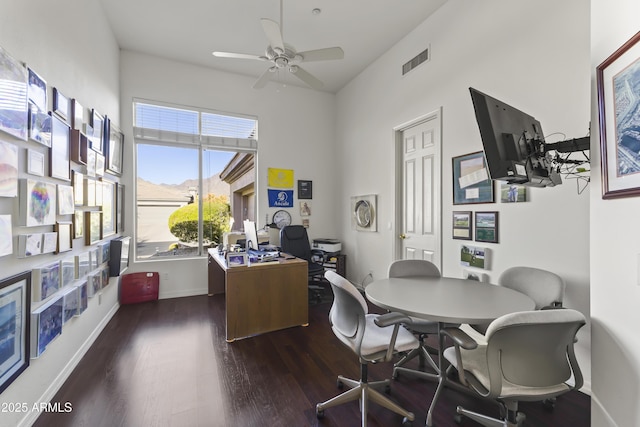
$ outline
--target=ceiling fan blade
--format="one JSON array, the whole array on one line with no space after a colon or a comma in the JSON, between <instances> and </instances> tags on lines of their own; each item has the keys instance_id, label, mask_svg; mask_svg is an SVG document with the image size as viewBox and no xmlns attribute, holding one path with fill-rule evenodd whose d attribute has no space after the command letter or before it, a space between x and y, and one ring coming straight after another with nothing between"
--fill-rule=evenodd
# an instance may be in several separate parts
<instances>
[{"instance_id":1,"label":"ceiling fan blade","mask_svg":"<svg viewBox=\"0 0 640 427\"><path fill-rule=\"evenodd\" d=\"M212 52L213 56L225 58L244 59L258 60L265 61L269 59L265 56L261 56L249 54L226 52L216 51Z\"/></svg>"},{"instance_id":2,"label":"ceiling fan blade","mask_svg":"<svg viewBox=\"0 0 640 427\"><path fill-rule=\"evenodd\" d=\"M267 83L270 79L271 75L274 71L274 67L269 67L271 68L266 69L263 73L254 84L252 87L255 89L260 89L264 88Z\"/></svg>"},{"instance_id":3,"label":"ceiling fan blade","mask_svg":"<svg viewBox=\"0 0 640 427\"><path fill-rule=\"evenodd\" d=\"M297 55L299 55L303 58L301 62L321 61L326 60L336 60L344 58L344 51L339 47L330 47L332 48L327 48L307 51L303 52L298 52Z\"/></svg>"},{"instance_id":4,"label":"ceiling fan blade","mask_svg":"<svg viewBox=\"0 0 640 427\"><path fill-rule=\"evenodd\" d=\"M276 53L282 53L285 51L284 44L281 32L280 25L274 21L266 18L262 18L261 21L263 29L271 47L275 50L277 49L281 50Z\"/></svg>"},{"instance_id":5,"label":"ceiling fan blade","mask_svg":"<svg viewBox=\"0 0 640 427\"><path fill-rule=\"evenodd\" d=\"M324 85L323 82L318 79L300 67L295 65L290 67L290 72L299 79L307 84L311 87L315 89L322 89Z\"/></svg>"}]
</instances>

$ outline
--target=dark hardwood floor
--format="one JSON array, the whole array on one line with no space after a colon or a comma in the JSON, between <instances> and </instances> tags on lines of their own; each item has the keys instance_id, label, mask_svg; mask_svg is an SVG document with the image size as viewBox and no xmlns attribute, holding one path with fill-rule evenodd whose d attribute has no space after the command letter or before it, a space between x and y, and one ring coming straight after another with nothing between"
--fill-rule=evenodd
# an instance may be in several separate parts
<instances>
[{"instance_id":1,"label":"dark hardwood floor","mask_svg":"<svg viewBox=\"0 0 640 427\"><path fill-rule=\"evenodd\" d=\"M283 426L355 426L359 424L358 404L354 402L326 410L324 419L318 420L315 415L315 404L337 394L336 377L340 374L358 378L358 363L352 352L338 342L328 324L329 303L310 306L309 326L292 328L229 343L225 342L224 294L212 297L202 296L174 299L121 307L52 401L71 404L73 409L70 413L43 413L34 426L148 427L153 426L243 426ZM582 393L572 392L558 398L555 410L550 413L541 403L522 403L521 410L527 414L527 426L590 426L590 397ZM391 396L403 406L417 414L413 426L424 426L428 407L435 388L435 383L402 377L393 382ZM441 396L434 420L438 427L454 426L455 408L458 404L490 414L497 414L497 406L448 389ZM401 417L371 403L368 420L371 427L401 426ZM391 373L391 364L379 364L370 367L370 380L388 378ZM478 425L465 418L463 426Z\"/></svg>"}]
</instances>

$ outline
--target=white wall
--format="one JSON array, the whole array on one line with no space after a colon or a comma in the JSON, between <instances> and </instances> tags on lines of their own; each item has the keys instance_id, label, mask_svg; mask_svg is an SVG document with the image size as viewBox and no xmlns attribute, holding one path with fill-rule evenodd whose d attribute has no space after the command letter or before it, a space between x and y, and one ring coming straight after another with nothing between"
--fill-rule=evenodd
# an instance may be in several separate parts
<instances>
[{"instance_id":1,"label":"white wall","mask_svg":"<svg viewBox=\"0 0 640 427\"><path fill-rule=\"evenodd\" d=\"M388 265L392 260L395 235L399 233L394 224L395 177L393 128L442 107L443 135L442 179L443 185L443 274L460 277L463 269L459 264L459 242L451 238L451 210L496 210L500 212L500 244L485 244L491 251L490 280L495 282L502 271L514 265L527 265L551 270L562 276L567 284L565 305L579 310L589 317L589 191L597 187L592 185L581 195L577 194L575 182L569 181L555 188L529 189L530 201L522 204L492 204L452 206L451 158L482 149L468 88L472 86L535 116L541 123L545 133L563 132L569 137L587 136L590 121L589 84L589 4L580 0L558 2L553 0L518 2L499 0L476 2L465 0L449 0L442 8L363 72L338 93L338 153L341 187L338 196L343 245L346 252L349 278L360 284L371 270L375 279L386 276ZM352 195L378 193L378 233L353 232L349 219L349 200ZM578 356L585 375L585 392L590 388L589 331L587 326L579 334ZM432 60L401 77L401 65L430 45Z\"/></svg>"},{"instance_id":2,"label":"white wall","mask_svg":"<svg viewBox=\"0 0 640 427\"><path fill-rule=\"evenodd\" d=\"M123 50L121 57L121 104L125 141L132 141L132 98L140 98L216 110L257 116L259 123L257 186L258 209L257 226L263 227L267 213L270 221L276 208L268 208L267 190L267 168L294 169L294 179L313 180L312 214L308 231L310 237L337 237L339 232L334 200L338 181L334 175L335 140L334 95L292 86L282 87L274 83L261 90L252 89L254 78L231 74ZM160 297L165 298L207 293L206 258L189 260L147 261L135 263L130 271L157 271L161 273ZM129 142L125 148L125 179L129 189L134 189L134 146ZM134 219L134 191L126 191L126 217ZM297 198L290 212L294 224L302 224Z\"/></svg>"},{"instance_id":3,"label":"white wall","mask_svg":"<svg viewBox=\"0 0 640 427\"><path fill-rule=\"evenodd\" d=\"M49 90L49 108L51 108L51 88L56 87L69 98L76 98L86 108L93 108L113 118L119 117L119 51L114 37L103 16L101 7L96 0L71 0L53 3L43 0L30 2L2 1L0 17L0 44L16 59L24 62L46 80ZM117 281L113 278L110 286L105 289L100 298L90 298L88 309L80 317L71 319L63 328L63 334L51 343L39 359L32 360L30 365L0 396L0 402L27 403L30 409L33 403L49 401L85 351L117 308ZM18 240L14 238L14 254L0 258L0 277L4 278L63 257L62 255L43 255L28 259L16 259ZM20 166L20 178L26 177L26 148L46 153L46 147L31 141L19 141L3 133L0 139L19 146ZM3 412L0 416L0 424L4 426L28 425L38 416L38 412ZM14 225L18 223L18 199L0 198L0 213L13 214ZM51 231L52 227L23 228L15 226L14 235L30 232ZM74 241L73 252L62 254L67 256L84 250L82 239ZM45 178L51 182L62 182Z\"/></svg>"},{"instance_id":4,"label":"white wall","mask_svg":"<svg viewBox=\"0 0 640 427\"><path fill-rule=\"evenodd\" d=\"M633 219L640 208L640 200L636 197L613 200L602 200L599 148L598 115L595 68L640 30L637 19L640 14L640 4L635 0L591 0L591 43L592 121L593 125L592 140L594 168L591 197L591 295L593 388L592 399L592 426L640 426L640 408L637 403L640 399L640 335L637 327L640 322L640 290L638 272L638 264L640 225Z\"/></svg>"}]
</instances>

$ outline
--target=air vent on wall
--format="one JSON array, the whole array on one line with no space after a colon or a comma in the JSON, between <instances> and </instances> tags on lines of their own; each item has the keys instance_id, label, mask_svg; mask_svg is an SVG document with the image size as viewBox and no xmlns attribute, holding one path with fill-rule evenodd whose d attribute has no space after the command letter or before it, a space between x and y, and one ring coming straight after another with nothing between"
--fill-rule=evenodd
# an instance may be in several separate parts
<instances>
[{"instance_id":1,"label":"air vent on wall","mask_svg":"<svg viewBox=\"0 0 640 427\"><path fill-rule=\"evenodd\" d=\"M414 69L421 64L429 60L430 58L429 48L427 48L402 66L402 74L404 75Z\"/></svg>"}]
</instances>

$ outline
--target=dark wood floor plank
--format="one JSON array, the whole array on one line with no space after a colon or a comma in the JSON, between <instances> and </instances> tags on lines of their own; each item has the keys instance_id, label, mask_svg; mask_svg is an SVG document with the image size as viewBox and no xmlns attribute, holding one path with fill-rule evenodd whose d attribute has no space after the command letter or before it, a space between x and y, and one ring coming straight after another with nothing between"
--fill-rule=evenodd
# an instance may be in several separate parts
<instances>
[{"instance_id":1,"label":"dark wood floor plank","mask_svg":"<svg viewBox=\"0 0 640 427\"><path fill-rule=\"evenodd\" d=\"M318 420L315 415L315 404L337 395L336 376L340 374L357 379L360 371L356 357L335 338L328 323L329 303L310 306L308 327L297 327L227 343L225 339L224 310L224 294L212 297L203 296L165 300L120 308L55 397L52 402L71 402L74 410L69 413L43 413L34 426L87 426L236 427L311 426L338 427L359 425L360 416L357 402L326 409L324 419ZM582 393L573 392L559 398L554 411L549 413L541 403L521 403L530 426L590 426L590 398ZM429 404L435 390L435 383L401 376L392 383L391 398L417 415L413 426L424 425ZM437 427L456 426L454 419L456 405L461 405L490 414L497 414L497 406L447 388L441 396L434 418ZM369 427L386 427L401 424L402 418L374 404L370 404ZM370 380L389 378L392 371L390 364L377 364L370 367ZM478 425L465 418L461 426Z\"/></svg>"}]
</instances>

